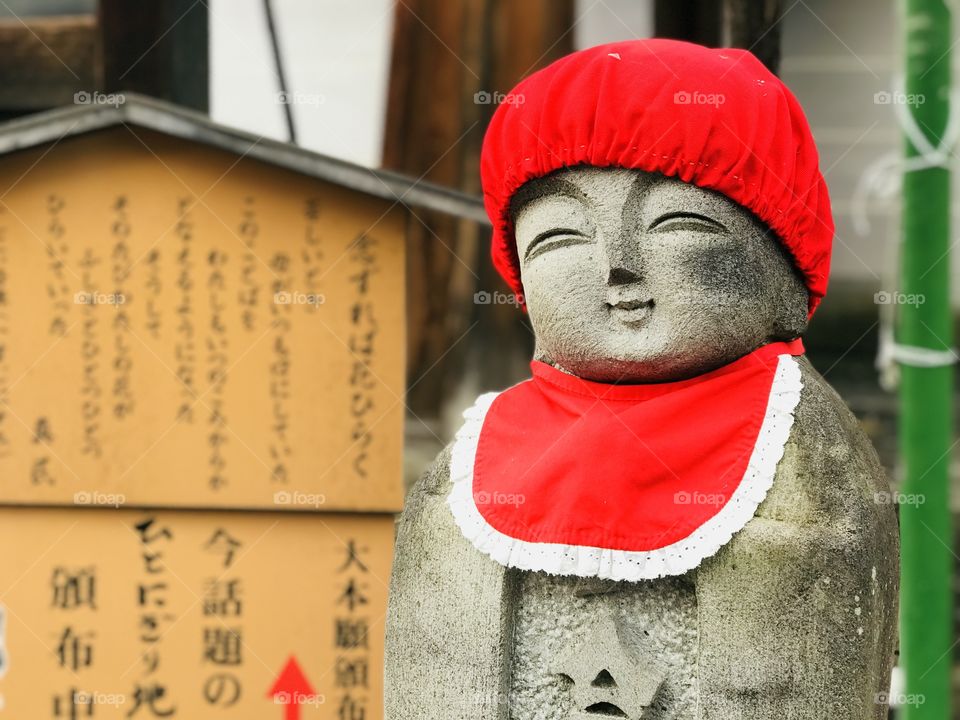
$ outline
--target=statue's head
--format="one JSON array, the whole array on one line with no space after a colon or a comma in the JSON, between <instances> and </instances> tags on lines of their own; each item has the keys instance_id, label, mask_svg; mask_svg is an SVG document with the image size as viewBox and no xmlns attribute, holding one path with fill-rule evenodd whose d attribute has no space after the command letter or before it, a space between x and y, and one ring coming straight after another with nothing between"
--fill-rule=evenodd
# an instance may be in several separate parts
<instances>
[{"instance_id":1,"label":"statue's head","mask_svg":"<svg viewBox=\"0 0 960 720\"><path fill-rule=\"evenodd\" d=\"M786 87L747 51L710 49L677 41L647 40L611 44L572 54L523 81L496 111L485 139L481 164L486 206L494 225L493 258L504 279L522 296L536 335L536 357L584 378L610 382L646 382L682 379L719 367L771 341L798 338L825 292L833 230L826 185L819 171L816 148L799 104Z\"/></svg>"},{"instance_id":2,"label":"statue's head","mask_svg":"<svg viewBox=\"0 0 960 720\"><path fill-rule=\"evenodd\" d=\"M634 170L578 167L530 181L514 195L512 213L525 302L536 337L536 357L587 380L648 382L689 377L723 365L771 341L796 339L807 327L808 291L792 262L770 230L749 211L720 194L675 179Z\"/></svg>"}]
</instances>

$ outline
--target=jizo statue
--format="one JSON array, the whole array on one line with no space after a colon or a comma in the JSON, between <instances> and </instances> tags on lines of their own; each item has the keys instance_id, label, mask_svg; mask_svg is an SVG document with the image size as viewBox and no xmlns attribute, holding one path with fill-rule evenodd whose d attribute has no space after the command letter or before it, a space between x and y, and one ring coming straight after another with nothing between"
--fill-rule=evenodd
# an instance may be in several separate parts
<instances>
[{"instance_id":1,"label":"jizo statue","mask_svg":"<svg viewBox=\"0 0 960 720\"><path fill-rule=\"evenodd\" d=\"M493 259L507 281L522 297L537 339L531 379L502 392L483 395L464 415L464 426L411 493L399 530L387 628L386 709L389 720L517 720L579 718L758 720L887 718L885 699L894 655L898 572L897 527L882 468L851 412L804 357L801 338L825 292L834 225L813 139L798 102L750 53L661 40L615 43L576 53L527 78L496 111L485 140L481 165L486 205L494 225Z\"/></svg>"}]
</instances>

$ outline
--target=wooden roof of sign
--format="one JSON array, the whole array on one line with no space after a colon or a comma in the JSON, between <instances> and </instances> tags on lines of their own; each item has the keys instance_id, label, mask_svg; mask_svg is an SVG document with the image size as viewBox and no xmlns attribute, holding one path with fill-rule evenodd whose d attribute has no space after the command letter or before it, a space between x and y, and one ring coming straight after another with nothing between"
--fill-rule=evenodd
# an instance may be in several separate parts
<instances>
[{"instance_id":1,"label":"wooden roof of sign","mask_svg":"<svg viewBox=\"0 0 960 720\"><path fill-rule=\"evenodd\" d=\"M389 170L373 169L216 123L204 114L135 93L123 93L117 104L81 104L33 114L0 125L0 154L20 150L90 132L127 124L215 147L336 184L346 188L410 206L434 210L489 225L481 198Z\"/></svg>"}]
</instances>

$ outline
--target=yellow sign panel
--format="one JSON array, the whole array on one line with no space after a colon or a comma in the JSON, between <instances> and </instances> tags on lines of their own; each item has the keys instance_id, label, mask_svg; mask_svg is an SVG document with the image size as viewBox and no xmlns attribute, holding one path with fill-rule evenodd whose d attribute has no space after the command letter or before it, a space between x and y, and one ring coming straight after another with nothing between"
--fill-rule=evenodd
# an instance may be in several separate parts
<instances>
[{"instance_id":1,"label":"yellow sign panel","mask_svg":"<svg viewBox=\"0 0 960 720\"><path fill-rule=\"evenodd\" d=\"M0 510L0 704L0 718L222 718L260 720L298 718L381 719L383 631L394 524L391 516L328 514L255 513L32 508Z\"/></svg>"},{"instance_id":2,"label":"yellow sign panel","mask_svg":"<svg viewBox=\"0 0 960 720\"><path fill-rule=\"evenodd\" d=\"M0 477L0 503L395 511L401 506L405 211L398 205L219 150L127 125L0 157Z\"/></svg>"}]
</instances>

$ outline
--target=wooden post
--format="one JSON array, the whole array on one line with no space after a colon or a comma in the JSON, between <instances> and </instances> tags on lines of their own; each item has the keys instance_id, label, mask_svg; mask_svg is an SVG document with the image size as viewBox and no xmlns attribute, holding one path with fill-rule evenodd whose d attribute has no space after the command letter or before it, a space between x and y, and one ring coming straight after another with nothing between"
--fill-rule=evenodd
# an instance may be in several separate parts
<instances>
[{"instance_id":1,"label":"wooden post","mask_svg":"<svg viewBox=\"0 0 960 720\"><path fill-rule=\"evenodd\" d=\"M722 44L722 4L713 0L656 0L654 7L654 24L656 36L693 42L713 47Z\"/></svg>"},{"instance_id":2,"label":"wooden post","mask_svg":"<svg viewBox=\"0 0 960 720\"><path fill-rule=\"evenodd\" d=\"M726 0L724 4L724 45L748 49L775 74L779 70L781 35L779 22L783 14L782 0Z\"/></svg>"},{"instance_id":3,"label":"wooden post","mask_svg":"<svg viewBox=\"0 0 960 720\"><path fill-rule=\"evenodd\" d=\"M98 82L97 57L97 29L93 15L78 15L36 18L27 18L22 22L16 19L0 19L0 119L5 119L58 106L72 103L76 92L95 90Z\"/></svg>"},{"instance_id":4,"label":"wooden post","mask_svg":"<svg viewBox=\"0 0 960 720\"><path fill-rule=\"evenodd\" d=\"M107 93L135 91L204 112L209 110L209 21L206 4L192 0L140 0L134 3L127 0L99 0L100 51L102 60L102 90Z\"/></svg>"},{"instance_id":5,"label":"wooden post","mask_svg":"<svg viewBox=\"0 0 960 720\"><path fill-rule=\"evenodd\" d=\"M748 49L755 55L774 73L778 71L780 56L780 41L781 35L779 22L783 13L782 0L725 0L721 3L714 0L655 0L655 36L691 41L711 47L725 46Z\"/></svg>"},{"instance_id":6,"label":"wooden post","mask_svg":"<svg viewBox=\"0 0 960 720\"><path fill-rule=\"evenodd\" d=\"M572 50L573 0L526 0L522 4L505 0L407 0L397 5L383 161L385 167L479 194L479 155L484 131L495 106L476 101L477 92L506 93L523 77ZM513 306L475 306L472 297L479 289L507 291L488 262L489 232L469 223L418 210L412 218L408 252L409 310L408 368L411 385L408 404L418 417L438 418L444 403L459 385L468 350L479 344L476 355L497 353L497 362L475 363L477 383L493 386L505 369L515 369L529 360L530 335L521 313Z\"/></svg>"}]
</instances>

